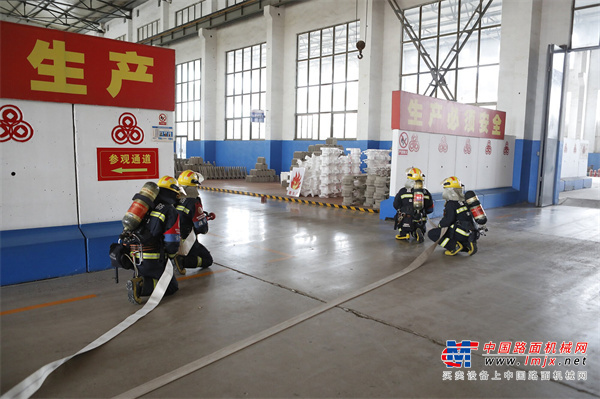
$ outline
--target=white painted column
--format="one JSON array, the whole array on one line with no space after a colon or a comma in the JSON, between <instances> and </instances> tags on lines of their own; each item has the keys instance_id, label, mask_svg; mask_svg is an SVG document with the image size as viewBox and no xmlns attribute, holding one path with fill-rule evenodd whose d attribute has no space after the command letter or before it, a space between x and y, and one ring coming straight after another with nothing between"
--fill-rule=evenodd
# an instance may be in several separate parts
<instances>
[{"instance_id":1,"label":"white painted column","mask_svg":"<svg viewBox=\"0 0 600 399\"><path fill-rule=\"evenodd\" d=\"M283 60L285 52L284 42L285 24L285 9L281 7L266 6L264 10L265 21L267 28L267 82L266 86L265 135L265 140L282 140L283 122L283 84L284 80L283 67Z\"/></svg>"},{"instance_id":2,"label":"white painted column","mask_svg":"<svg viewBox=\"0 0 600 399\"><path fill-rule=\"evenodd\" d=\"M200 55L202 68L201 73L201 122L202 140L213 140L217 139L216 132L217 123L216 118L217 90L215 90L217 79L219 78L217 72L217 39L212 30L202 29L198 33L200 41Z\"/></svg>"},{"instance_id":3,"label":"white painted column","mask_svg":"<svg viewBox=\"0 0 600 399\"><path fill-rule=\"evenodd\" d=\"M358 124L358 140L380 140L380 126L379 111L381 107L381 99L382 63L384 47L383 36L383 28L384 10L388 3L372 1L360 1L358 5L361 24L361 40L365 41L366 46L362 53L364 57L359 60L359 68L360 72L359 85ZM391 89L389 93L391 98Z\"/></svg>"},{"instance_id":4,"label":"white painted column","mask_svg":"<svg viewBox=\"0 0 600 399\"><path fill-rule=\"evenodd\" d=\"M531 135L531 116L529 116L529 126L526 127L528 111L531 114L535 99L535 86L537 70L539 33L539 4L534 8L534 0L504 0L502 4L502 17L498 96L497 110L506 111L506 121L505 134L514 135L519 139L528 138L524 132L528 131Z\"/></svg>"}]
</instances>

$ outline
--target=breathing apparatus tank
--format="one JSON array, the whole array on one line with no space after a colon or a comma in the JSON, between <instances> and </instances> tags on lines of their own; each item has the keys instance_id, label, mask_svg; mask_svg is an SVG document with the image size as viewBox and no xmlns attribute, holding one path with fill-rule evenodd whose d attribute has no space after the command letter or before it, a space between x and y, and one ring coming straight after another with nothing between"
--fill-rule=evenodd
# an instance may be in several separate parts
<instances>
[{"instance_id":1,"label":"breathing apparatus tank","mask_svg":"<svg viewBox=\"0 0 600 399\"><path fill-rule=\"evenodd\" d=\"M137 228L148 211L148 210L154 206L154 202L159 192L159 186L155 183L149 181L144 184L139 193L135 194L133 198L132 197L133 202L123 218L122 223L124 227L123 233L130 232Z\"/></svg>"},{"instance_id":2,"label":"breathing apparatus tank","mask_svg":"<svg viewBox=\"0 0 600 399\"><path fill-rule=\"evenodd\" d=\"M478 224L483 225L487 224L487 217L483 208L477 196L474 191L467 191L465 194L465 201L473 217Z\"/></svg>"},{"instance_id":3,"label":"breathing apparatus tank","mask_svg":"<svg viewBox=\"0 0 600 399\"><path fill-rule=\"evenodd\" d=\"M413 208L418 211L421 211L424 207L423 181L421 180L415 180L413 190Z\"/></svg>"}]
</instances>

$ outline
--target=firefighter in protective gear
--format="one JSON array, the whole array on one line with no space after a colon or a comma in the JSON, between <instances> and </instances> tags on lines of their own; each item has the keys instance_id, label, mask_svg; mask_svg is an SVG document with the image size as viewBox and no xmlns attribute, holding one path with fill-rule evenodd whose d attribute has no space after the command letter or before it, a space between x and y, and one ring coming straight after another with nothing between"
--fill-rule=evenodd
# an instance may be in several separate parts
<instances>
[{"instance_id":1,"label":"firefighter in protective gear","mask_svg":"<svg viewBox=\"0 0 600 399\"><path fill-rule=\"evenodd\" d=\"M434 204L430 192L423 187L424 177L420 169L412 167L406 170L407 179L404 187L399 190L394 199L393 206L397 211L394 218L395 222L394 229L399 229L395 239L402 240L409 240L412 235L421 244L424 240L424 234L426 230L427 215L433 212L434 208Z\"/></svg>"},{"instance_id":2,"label":"firefighter in protective gear","mask_svg":"<svg viewBox=\"0 0 600 399\"><path fill-rule=\"evenodd\" d=\"M428 234L429 238L433 241L437 241L440 237L441 227L447 227L447 230L440 243L442 247L446 248L445 255L453 256L462 251L472 255L477 252L477 245L476 241L479 235L471 213L465 201L464 191L464 187L457 177L452 176L442 181L443 191L442 197L446 200L444 210L443 216L439 223L439 227L431 230Z\"/></svg>"},{"instance_id":3,"label":"firefighter in protective gear","mask_svg":"<svg viewBox=\"0 0 600 399\"><path fill-rule=\"evenodd\" d=\"M180 219L181 239L185 240L189 234L199 235L208 233L208 221L207 214L203 208L201 199L199 195L199 187L204 178L201 174L190 170L186 170L180 174L178 181L179 185L183 187L186 193L185 197L180 199L176 206ZM178 272L183 275L186 273L186 268L207 268L211 266L213 262L213 258L207 248L198 242L197 236L193 245L186 256L180 255L175 256L175 265Z\"/></svg>"},{"instance_id":4,"label":"firefighter in protective gear","mask_svg":"<svg viewBox=\"0 0 600 399\"><path fill-rule=\"evenodd\" d=\"M174 206L181 192L176 180L170 176L164 176L158 181L159 191L154 203L153 209L145 216L140 225L132 234L138 239L137 245L130 245L132 258L135 262L134 278L127 282L128 296L131 303L138 304L142 303L141 297L151 295L167 264L167 259L172 259L178 251L180 243L180 233L179 216ZM173 295L178 289L177 280L173 276L166 290L165 295Z\"/></svg>"}]
</instances>

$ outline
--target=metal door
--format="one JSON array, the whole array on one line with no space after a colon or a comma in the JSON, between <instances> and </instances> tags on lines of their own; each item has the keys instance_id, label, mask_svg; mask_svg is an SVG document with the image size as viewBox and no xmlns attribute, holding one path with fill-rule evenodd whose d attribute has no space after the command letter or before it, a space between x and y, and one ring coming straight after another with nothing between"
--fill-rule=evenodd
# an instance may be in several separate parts
<instances>
[{"instance_id":1,"label":"metal door","mask_svg":"<svg viewBox=\"0 0 600 399\"><path fill-rule=\"evenodd\" d=\"M560 166L558 163L561 116L564 81L564 74L566 57L565 50L555 45L549 45L547 61L547 80L545 102L545 118L543 134L541 142L536 203L537 206L546 206L558 203L558 186L560 175Z\"/></svg>"}]
</instances>

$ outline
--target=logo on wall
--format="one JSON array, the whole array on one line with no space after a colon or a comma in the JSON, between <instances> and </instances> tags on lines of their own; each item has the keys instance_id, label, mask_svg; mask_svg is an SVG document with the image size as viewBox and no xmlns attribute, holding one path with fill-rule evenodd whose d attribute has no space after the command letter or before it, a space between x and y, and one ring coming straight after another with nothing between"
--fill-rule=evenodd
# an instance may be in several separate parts
<instances>
[{"instance_id":1,"label":"logo on wall","mask_svg":"<svg viewBox=\"0 0 600 399\"><path fill-rule=\"evenodd\" d=\"M408 135L406 132L402 132L399 137L399 143L400 149L399 147L398 155L407 155L408 153L407 147L409 143L409 140Z\"/></svg>"},{"instance_id":2,"label":"logo on wall","mask_svg":"<svg viewBox=\"0 0 600 399\"><path fill-rule=\"evenodd\" d=\"M446 153L448 150L448 145L445 136L442 136L440 144L438 145L438 149L440 153Z\"/></svg>"},{"instance_id":3,"label":"logo on wall","mask_svg":"<svg viewBox=\"0 0 600 399\"><path fill-rule=\"evenodd\" d=\"M119 125L113 128L112 133L112 139L118 144L124 144L128 142L132 144L139 144L143 141L144 137L144 133L141 128L137 127L137 121L134 115L130 113L123 113L119 118Z\"/></svg>"},{"instance_id":4,"label":"logo on wall","mask_svg":"<svg viewBox=\"0 0 600 399\"><path fill-rule=\"evenodd\" d=\"M25 142L31 139L34 133L34 131L30 124L23 120L23 116L21 111L17 106L11 105L5 105L0 108L0 142L8 141L12 139L18 142Z\"/></svg>"},{"instance_id":5,"label":"logo on wall","mask_svg":"<svg viewBox=\"0 0 600 399\"><path fill-rule=\"evenodd\" d=\"M409 143L409 150L412 152L419 152L420 146L418 140L418 136L415 134L413 134Z\"/></svg>"},{"instance_id":6,"label":"logo on wall","mask_svg":"<svg viewBox=\"0 0 600 399\"><path fill-rule=\"evenodd\" d=\"M587 146L584 144L582 144L581 149L581 155L584 156L585 156L585 155L587 151Z\"/></svg>"},{"instance_id":7,"label":"logo on wall","mask_svg":"<svg viewBox=\"0 0 600 399\"><path fill-rule=\"evenodd\" d=\"M567 144L567 143L564 144L564 148L563 153L567 153L568 149Z\"/></svg>"},{"instance_id":8,"label":"logo on wall","mask_svg":"<svg viewBox=\"0 0 600 399\"><path fill-rule=\"evenodd\" d=\"M509 144L507 140L505 143L505 145L503 150L503 154L507 156L509 155Z\"/></svg>"},{"instance_id":9,"label":"logo on wall","mask_svg":"<svg viewBox=\"0 0 600 399\"><path fill-rule=\"evenodd\" d=\"M577 144L576 143L574 144L573 153L575 153L576 155L577 151Z\"/></svg>"},{"instance_id":10,"label":"logo on wall","mask_svg":"<svg viewBox=\"0 0 600 399\"><path fill-rule=\"evenodd\" d=\"M471 154L471 146L470 139L466 139L465 145L463 151L466 155Z\"/></svg>"},{"instance_id":11,"label":"logo on wall","mask_svg":"<svg viewBox=\"0 0 600 399\"><path fill-rule=\"evenodd\" d=\"M491 140L488 140L485 149L485 154L487 155L491 155L492 151Z\"/></svg>"}]
</instances>

